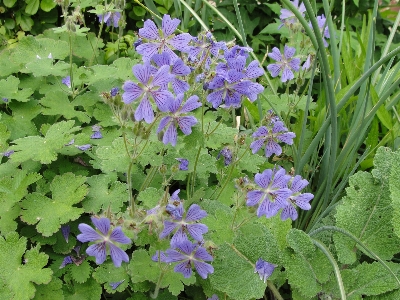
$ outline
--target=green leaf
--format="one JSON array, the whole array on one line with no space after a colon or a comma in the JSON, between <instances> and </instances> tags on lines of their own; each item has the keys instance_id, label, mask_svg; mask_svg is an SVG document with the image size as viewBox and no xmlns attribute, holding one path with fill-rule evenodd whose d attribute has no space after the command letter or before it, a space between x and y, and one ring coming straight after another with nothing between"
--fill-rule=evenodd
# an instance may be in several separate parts
<instances>
[{"instance_id":1,"label":"green leaf","mask_svg":"<svg viewBox=\"0 0 400 300\"><path fill-rule=\"evenodd\" d=\"M58 61L58 62L54 64L52 59L45 57L43 58L38 58L30 63L26 64L26 69L30 71L35 77L48 76L52 75L55 76L63 76L68 72L66 71L70 68L70 64L62 61Z\"/></svg>"},{"instance_id":2,"label":"green leaf","mask_svg":"<svg viewBox=\"0 0 400 300\"><path fill-rule=\"evenodd\" d=\"M209 214L203 221L204 224L208 226L209 230L207 234L207 238L211 240L218 245L222 244L225 242L232 243L234 238L234 233L232 229L232 224L234 215L233 212L228 212L222 209L218 209L213 211L208 210Z\"/></svg>"},{"instance_id":3,"label":"green leaf","mask_svg":"<svg viewBox=\"0 0 400 300\"><path fill-rule=\"evenodd\" d=\"M39 246L38 246L26 251L27 238L21 237L15 232L11 232L4 237L0 235L0 264L2 267L0 278L0 299L30 299L34 297L36 288L33 283L40 284L50 283L52 272L49 268L43 268L48 263L48 255L39 252ZM22 266L20 262L24 262Z\"/></svg>"},{"instance_id":4,"label":"green leaf","mask_svg":"<svg viewBox=\"0 0 400 300\"><path fill-rule=\"evenodd\" d=\"M400 238L400 226L399 222L400 218L400 165L400 151L398 151L393 154L393 158L392 162L393 164L390 175L389 182L390 197L392 202L393 213L393 217L391 221L394 229L394 233Z\"/></svg>"},{"instance_id":5,"label":"green leaf","mask_svg":"<svg viewBox=\"0 0 400 300\"><path fill-rule=\"evenodd\" d=\"M74 121L63 121L53 124L46 133L45 137L35 136L31 136L18 139L12 142L15 144L9 148L16 151L13 154L13 160L16 162L23 162L31 159L35 161L39 161L43 164L48 164L57 159L57 152L70 142L73 137L72 133L78 129L77 127L73 127Z\"/></svg>"},{"instance_id":6,"label":"green leaf","mask_svg":"<svg viewBox=\"0 0 400 300\"><path fill-rule=\"evenodd\" d=\"M138 194L137 199L142 202L144 207L148 209L150 209L156 206L164 196L164 192L162 190L151 187L149 187L143 191Z\"/></svg>"},{"instance_id":7,"label":"green leaf","mask_svg":"<svg viewBox=\"0 0 400 300\"><path fill-rule=\"evenodd\" d=\"M81 284L79 283L75 283L72 285L63 285L64 299L67 300L75 300L79 299L92 300L97 300L101 299L102 289L100 285L93 278L89 278L86 282Z\"/></svg>"},{"instance_id":8,"label":"green leaf","mask_svg":"<svg viewBox=\"0 0 400 300\"><path fill-rule=\"evenodd\" d=\"M129 264L128 268L128 272L131 276L132 283L142 282L147 280L155 283L157 282L160 274L160 270L159 263L152 261L150 256L146 250L142 249L136 251L132 254L132 258ZM173 266L161 263L161 267L165 270L165 272L160 284L160 288L167 288L175 296L179 294L184 290L184 285L194 284L196 280L196 277L192 275L190 278L184 278L182 274L173 271Z\"/></svg>"},{"instance_id":9,"label":"green leaf","mask_svg":"<svg viewBox=\"0 0 400 300\"><path fill-rule=\"evenodd\" d=\"M48 284L44 285L40 285L36 286L36 291L35 295L34 300L64 300L64 298L62 290L62 284L63 282L59 279L53 276L52 280Z\"/></svg>"},{"instance_id":10,"label":"green leaf","mask_svg":"<svg viewBox=\"0 0 400 300\"><path fill-rule=\"evenodd\" d=\"M43 11L48 12L53 9L56 5L56 2L52 0L41 0L40 5L40 7Z\"/></svg>"},{"instance_id":11,"label":"green leaf","mask_svg":"<svg viewBox=\"0 0 400 300\"><path fill-rule=\"evenodd\" d=\"M13 175L4 177L0 179L0 233L4 235L6 233L16 230L17 224L14 220L19 216L20 210L19 205L15 205L29 192L27 190L28 186L40 179L42 176L36 173L27 174L27 171L16 169Z\"/></svg>"},{"instance_id":12,"label":"green leaf","mask_svg":"<svg viewBox=\"0 0 400 300\"><path fill-rule=\"evenodd\" d=\"M308 258L312 259L315 254L315 247L311 240L311 238L303 231L296 229L291 229L287 235L287 238L289 246L296 252Z\"/></svg>"},{"instance_id":13,"label":"green leaf","mask_svg":"<svg viewBox=\"0 0 400 300\"><path fill-rule=\"evenodd\" d=\"M104 262L101 266L97 267L94 273L93 272L93 277L98 283L103 284L105 289L108 293L113 294L117 292L122 292L128 287L130 278L129 277L126 269L123 267L116 268L112 262ZM123 281L114 291L109 283L113 283Z\"/></svg>"},{"instance_id":14,"label":"green leaf","mask_svg":"<svg viewBox=\"0 0 400 300\"><path fill-rule=\"evenodd\" d=\"M34 22L31 17L26 15L22 14L19 20L19 22L17 21L21 27L22 30L25 31L29 31L31 30L34 23Z\"/></svg>"},{"instance_id":15,"label":"green leaf","mask_svg":"<svg viewBox=\"0 0 400 300\"><path fill-rule=\"evenodd\" d=\"M128 201L129 196L128 195L127 185L119 181L112 182L112 178L110 176L103 174L95 175L88 178L87 182L90 186L88 195L85 198L82 203L82 205L86 212L90 213L95 214L102 210L104 211L109 208L112 213L116 213L120 212L124 202Z\"/></svg>"},{"instance_id":16,"label":"green leaf","mask_svg":"<svg viewBox=\"0 0 400 300\"><path fill-rule=\"evenodd\" d=\"M390 260L394 254L398 253L398 247L400 240L398 236L394 236L392 224L393 216L393 210L389 187L389 178L396 156L387 148L380 147L377 152L374 161L375 168L371 174L366 172L358 172L349 179L349 186L346 190L347 195L342 200L341 204L337 206L336 218L337 222L336 226L344 229L350 232L363 242L362 243L383 260ZM353 240L339 233L334 233L334 240L337 251L339 261L343 263L350 264L356 262L356 256L355 247L359 247Z\"/></svg>"},{"instance_id":17,"label":"green leaf","mask_svg":"<svg viewBox=\"0 0 400 300\"><path fill-rule=\"evenodd\" d=\"M75 264L71 264L71 268L70 269L71 275L74 280L75 281L79 283L83 283L87 281L89 278L92 272L92 269L88 261L86 260L85 260L78 266Z\"/></svg>"},{"instance_id":18,"label":"green leaf","mask_svg":"<svg viewBox=\"0 0 400 300\"><path fill-rule=\"evenodd\" d=\"M38 102L43 106L42 113L45 115L63 115L67 119L72 119L76 117L78 120L84 123L89 123L91 118L84 112L75 110L74 103L69 102L68 96L64 92L60 91L55 91L45 94L47 95Z\"/></svg>"},{"instance_id":19,"label":"green leaf","mask_svg":"<svg viewBox=\"0 0 400 300\"><path fill-rule=\"evenodd\" d=\"M29 194L21 204L23 210L21 215L21 219L28 224L33 225L37 223L36 227L37 231L41 233L45 236L50 236L59 230L61 225L77 219L84 211L82 208L74 207L74 205L82 201L88 190L85 184L86 178L82 176L76 176L71 173L66 173L61 176L57 175L52 182L50 186L50 190L53 194L51 199L39 193L35 193Z\"/></svg>"},{"instance_id":20,"label":"green leaf","mask_svg":"<svg viewBox=\"0 0 400 300\"><path fill-rule=\"evenodd\" d=\"M120 151L125 147L123 138L119 137L112 142L112 146L108 146L98 147L96 151L97 157L100 161L101 168L104 173L115 172L125 172L127 171L130 160L125 151Z\"/></svg>"},{"instance_id":21,"label":"green leaf","mask_svg":"<svg viewBox=\"0 0 400 300\"><path fill-rule=\"evenodd\" d=\"M27 13L29 15L35 15L38 10L40 1L38 0L26 0L24 1L28 4L27 5L25 8L25 13Z\"/></svg>"},{"instance_id":22,"label":"green leaf","mask_svg":"<svg viewBox=\"0 0 400 300\"><path fill-rule=\"evenodd\" d=\"M4 0L3 2L5 6L9 8L13 7L16 2L16 0Z\"/></svg>"},{"instance_id":23,"label":"green leaf","mask_svg":"<svg viewBox=\"0 0 400 300\"><path fill-rule=\"evenodd\" d=\"M2 98L15 99L22 102L26 102L30 100L27 98L33 94L33 90L29 89L31 88L19 90L18 87L20 80L14 76L10 76L6 79L0 80L0 97Z\"/></svg>"}]
</instances>

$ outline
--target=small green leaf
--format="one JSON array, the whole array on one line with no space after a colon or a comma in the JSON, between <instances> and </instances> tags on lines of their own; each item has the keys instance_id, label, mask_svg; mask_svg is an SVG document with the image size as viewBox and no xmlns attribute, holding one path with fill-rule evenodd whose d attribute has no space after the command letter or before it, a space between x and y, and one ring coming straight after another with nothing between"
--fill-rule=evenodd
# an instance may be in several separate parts
<instances>
[{"instance_id":1,"label":"small green leaf","mask_svg":"<svg viewBox=\"0 0 400 300\"><path fill-rule=\"evenodd\" d=\"M3 2L5 6L9 8L13 7L16 2L16 0L4 0Z\"/></svg>"},{"instance_id":2,"label":"small green leaf","mask_svg":"<svg viewBox=\"0 0 400 300\"><path fill-rule=\"evenodd\" d=\"M31 30L34 23L34 22L30 16L25 16L27 15L22 14L20 19L19 21L19 25L20 25L22 30L25 31L29 31Z\"/></svg>"},{"instance_id":3,"label":"small green leaf","mask_svg":"<svg viewBox=\"0 0 400 300\"><path fill-rule=\"evenodd\" d=\"M27 13L29 15L35 15L38 10L40 2L39 0L26 0L24 1L28 4L27 5L25 9L25 13Z\"/></svg>"},{"instance_id":4,"label":"small green leaf","mask_svg":"<svg viewBox=\"0 0 400 300\"><path fill-rule=\"evenodd\" d=\"M88 261L86 260L79 265L72 264L70 269L71 275L74 280L75 281L79 283L83 283L87 281L89 278L92 272L92 269Z\"/></svg>"},{"instance_id":5,"label":"small green leaf","mask_svg":"<svg viewBox=\"0 0 400 300\"><path fill-rule=\"evenodd\" d=\"M108 293L114 294L114 293L123 291L128 287L130 279L128 275L127 271L124 267L116 268L112 262L104 262L101 266L97 267L93 275L94 279L101 284L104 284L104 287ZM112 289L110 283L113 283L123 281L116 289Z\"/></svg>"},{"instance_id":6,"label":"small green leaf","mask_svg":"<svg viewBox=\"0 0 400 300\"><path fill-rule=\"evenodd\" d=\"M36 286L36 291L35 295L34 300L64 300L64 298L62 290L62 281L56 277L53 276L53 277L50 283L44 285L44 284Z\"/></svg>"},{"instance_id":7,"label":"small green leaf","mask_svg":"<svg viewBox=\"0 0 400 300\"><path fill-rule=\"evenodd\" d=\"M139 6L135 6L133 9L133 13L134 12L136 16L144 16L146 14L146 10L143 8Z\"/></svg>"},{"instance_id":8,"label":"small green leaf","mask_svg":"<svg viewBox=\"0 0 400 300\"><path fill-rule=\"evenodd\" d=\"M56 5L56 2L52 0L41 0L40 5L40 7L43 11L48 12L53 9Z\"/></svg>"},{"instance_id":9,"label":"small green leaf","mask_svg":"<svg viewBox=\"0 0 400 300\"><path fill-rule=\"evenodd\" d=\"M102 289L99 283L96 282L93 278L89 278L86 282L81 284L79 283L75 283L72 285L63 285L64 299L67 300L75 300L79 299L92 300L97 300L101 299Z\"/></svg>"}]
</instances>

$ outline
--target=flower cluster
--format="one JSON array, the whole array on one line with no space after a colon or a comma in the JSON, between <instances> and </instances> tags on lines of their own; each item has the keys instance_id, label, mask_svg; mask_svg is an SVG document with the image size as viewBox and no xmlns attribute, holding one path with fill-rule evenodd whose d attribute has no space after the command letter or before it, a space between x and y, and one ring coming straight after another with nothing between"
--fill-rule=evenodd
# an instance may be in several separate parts
<instances>
[{"instance_id":1,"label":"flower cluster","mask_svg":"<svg viewBox=\"0 0 400 300\"><path fill-rule=\"evenodd\" d=\"M192 267L194 266L198 273L202 278L206 279L209 273L213 273L213 267L204 261L213 261L212 257L202 245L203 240L203 236L208 230L207 226L197 222L208 215L198 204L192 204L189 208L186 213L183 207L183 203L178 196L179 189L172 194L168 203L165 207L157 206L148 212L148 214L157 214L165 212L170 216L164 222L164 228L160 234L160 238L165 238L173 234L170 243L171 248L164 251L157 251L153 257L153 261L160 261L166 263L177 263L173 271L182 273L184 277L189 278L192 273ZM193 242L189 240L188 235L195 241Z\"/></svg>"},{"instance_id":2,"label":"flower cluster","mask_svg":"<svg viewBox=\"0 0 400 300\"><path fill-rule=\"evenodd\" d=\"M302 178L298 175L294 177L287 175L285 170L279 167L273 170L269 169L265 170L261 173L256 173L254 181L261 189L257 189L252 190L247 193L247 206L254 206L258 205L257 212L257 216L260 217L264 215L268 218L275 216L282 208L281 219L284 220L290 218L293 220L297 220L298 214L295 206L297 206L304 210L309 210L311 207L309 202L313 199L314 195L310 193L303 193L299 192L308 185L308 181Z\"/></svg>"},{"instance_id":3,"label":"flower cluster","mask_svg":"<svg viewBox=\"0 0 400 300\"><path fill-rule=\"evenodd\" d=\"M250 145L253 154L257 153L265 144L265 156L269 157L273 154L280 156L283 150L279 144L281 142L291 145L293 144L293 139L296 135L292 132L288 132L288 129L284 125L284 123L275 117L272 117L269 122L267 126L262 126L257 129L253 134L254 141Z\"/></svg>"},{"instance_id":4,"label":"flower cluster","mask_svg":"<svg viewBox=\"0 0 400 300\"><path fill-rule=\"evenodd\" d=\"M122 261L129 262L129 257L123 250L118 247L118 244L128 244L132 241L127 237L125 235L120 227L116 227L111 231L109 218L100 218L92 217L91 219L97 230L95 230L87 224L81 223L78 227L81 232L76 238L81 242L96 242L87 248L86 253L90 256L95 256L97 264L102 264L106 259L108 251L115 266L120 268Z\"/></svg>"}]
</instances>

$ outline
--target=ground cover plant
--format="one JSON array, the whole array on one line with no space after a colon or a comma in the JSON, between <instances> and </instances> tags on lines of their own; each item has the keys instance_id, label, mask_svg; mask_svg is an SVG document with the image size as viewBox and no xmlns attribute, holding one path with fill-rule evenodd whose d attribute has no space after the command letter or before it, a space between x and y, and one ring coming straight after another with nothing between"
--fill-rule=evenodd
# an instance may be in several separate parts
<instances>
[{"instance_id":1,"label":"ground cover plant","mask_svg":"<svg viewBox=\"0 0 400 300\"><path fill-rule=\"evenodd\" d=\"M191 1L119 1L57 1L54 6L48 1L40 1L40 9L57 10L62 21L60 26L11 38L13 28L8 28L9 42L0 53L0 96L2 104L0 123L0 268L0 299L399 299L400 210L399 90L400 72L398 34L399 14L392 18L376 0L360 19L346 19L345 11L339 19L329 2L284 0L279 3L259 3L261 10L276 14L276 18L256 35L247 26L254 3ZM23 5L14 1L3 1L7 9L32 13L32 23L39 8L39 1L28 1ZM378 39L377 16L384 16L391 28L384 44ZM129 18L137 21L137 32L131 35ZM215 16L225 27L212 28ZM356 23L360 31L351 30Z\"/></svg>"}]
</instances>

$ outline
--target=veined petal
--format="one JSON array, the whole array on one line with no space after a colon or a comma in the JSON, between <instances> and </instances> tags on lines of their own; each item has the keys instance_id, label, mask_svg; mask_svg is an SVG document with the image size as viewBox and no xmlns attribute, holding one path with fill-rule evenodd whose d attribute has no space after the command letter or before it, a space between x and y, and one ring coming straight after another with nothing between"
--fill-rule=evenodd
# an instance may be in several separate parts
<instances>
[{"instance_id":1,"label":"veined petal","mask_svg":"<svg viewBox=\"0 0 400 300\"><path fill-rule=\"evenodd\" d=\"M281 215L281 220L283 220L283 221L289 218L291 218L293 221L297 219L298 215L296 208L293 205L289 204L282 210Z\"/></svg>"},{"instance_id":2,"label":"veined petal","mask_svg":"<svg viewBox=\"0 0 400 300\"><path fill-rule=\"evenodd\" d=\"M166 65L168 65L169 67L171 60L169 54L166 52L162 52L164 53L158 54L158 53L153 55L151 58L156 64L159 67Z\"/></svg>"},{"instance_id":3,"label":"veined petal","mask_svg":"<svg viewBox=\"0 0 400 300\"><path fill-rule=\"evenodd\" d=\"M286 188L288 183L291 178L291 176L290 175L286 175L286 170L282 168L281 168L275 173L274 178L272 183L272 187L275 188Z\"/></svg>"},{"instance_id":4,"label":"veined petal","mask_svg":"<svg viewBox=\"0 0 400 300\"><path fill-rule=\"evenodd\" d=\"M183 113L187 113L194 110L195 109L202 106L201 102L198 101L199 99L200 98L196 95L192 95L194 96L189 97L185 103L182 107L180 112Z\"/></svg>"},{"instance_id":5,"label":"veined petal","mask_svg":"<svg viewBox=\"0 0 400 300\"><path fill-rule=\"evenodd\" d=\"M125 91L122 96L123 101L125 104L129 104L135 100L136 99L142 96L144 92L138 85L130 81L127 81L123 86L123 90Z\"/></svg>"},{"instance_id":6,"label":"veined petal","mask_svg":"<svg viewBox=\"0 0 400 300\"><path fill-rule=\"evenodd\" d=\"M184 62L180 58L174 61L172 68L171 73L175 75L184 76L190 74L191 72L190 68L184 64Z\"/></svg>"},{"instance_id":7,"label":"veined petal","mask_svg":"<svg viewBox=\"0 0 400 300\"><path fill-rule=\"evenodd\" d=\"M299 195L295 198L295 202L297 206L304 210L308 210L311 209L311 205L309 203L314 197L314 195L310 193L304 193Z\"/></svg>"},{"instance_id":8,"label":"veined petal","mask_svg":"<svg viewBox=\"0 0 400 300\"><path fill-rule=\"evenodd\" d=\"M264 71L263 70L260 66L258 61L257 60L253 60L248 66L246 70L245 75L248 79L251 79L256 78L263 75Z\"/></svg>"},{"instance_id":9,"label":"veined petal","mask_svg":"<svg viewBox=\"0 0 400 300\"><path fill-rule=\"evenodd\" d=\"M250 145L251 150L252 148L252 153L254 154L258 152L264 144L265 140L261 139L253 141Z\"/></svg>"},{"instance_id":10,"label":"veined petal","mask_svg":"<svg viewBox=\"0 0 400 300\"><path fill-rule=\"evenodd\" d=\"M150 78L153 74L154 69L151 68L149 63L145 63L144 65L135 65L132 67L132 71L135 76L142 84L147 85L149 81Z\"/></svg>"},{"instance_id":11,"label":"veined petal","mask_svg":"<svg viewBox=\"0 0 400 300\"><path fill-rule=\"evenodd\" d=\"M170 82L173 77L173 76L170 75L170 66L168 65L164 65L160 67L160 68L154 76L152 84L154 86L161 86L166 84Z\"/></svg>"},{"instance_id":12,"label":"veined petal","mask_svg":"<svg viewBox=\"0 0 400 300\"><path fill-rule=\"evenodd\" d=\"M190 278L192 273L192 268L190 260L189 261L185 261L176 265L174 268L174 271L182 273L185 278Z\"/></svg>"},{"instance_id":13,"label":"veined petal","mask_svg":"<svg viewBox=\"0 0 400 300\"><path fill-rule=\"evenodd\" d=\"M154 114L153 110L149 101L146 97L144 97L137 108L134 115L136 121L140 121L144 118L145 122L149 124L153 122L154 118Z\"/></svg>"},{"instance_id":14,"label":"veined petal","mask_svg":"<svg viewBox=\"0 0 400 300\"><path fill-rule=\"evenodd\" d=\"M301 58L294 58L289 62L289 66L295 71L299 71L300 67L301 60L299 59Z\"/></svg>"},{"instance_id":15,"label":"veined petal","mask_svg":"<svg viewBox=\"0 0 400 300\"><path fill-rule=\"evenodd\" d=\"M177 131L174 123L172 122L167 129L164 134L163 138L163 142L166 146L170 142L172 146L176 146L177 140Z\"/></svg>"},{"instance_id":16,"label":"veined petal","mask_svg":"<svg viewBox=\"0 0 400 300\"><path fill-rule=\"evenodd\" d=\"M205 248L199 246L195 253L194 257L197 259L199 259L205 261L213 261L213 257L207 252Z\"/></svg>"},{"instance_id":17,"label":"veined petal","mask_svg":"<svg viewBox=\"0 0 400 300\"><path fill-rule=\"evenodd\" d=\"M159 124L157 131L157 133L161 132L165 127L172 119L170 116L165 116L167 117L162 118Z\"/></svg>"},{"instance_id":18,"label":"veined petal","mask_svg":"<svg viewBox=\"0 0 400 300\"><path fill-rule=\"evenodd\" d=\"M167 249L165 252L165 253L168 258L168 262L178 262L187 260L187 256L181 253L176 250L172 249Z\"/></svg>"},{"instance_id":19,"label":"veined petal","mask_svg":"<svg viewBox=\"0 0 400 300\"><path fill-rule=\"evenodd\" d=\"M199 205L195 204L192 204L189 208L186 215L185 221L190 222L201 220L203 218L207 216L207 212L201 209Z\"/></svg>"},{"instance_id":20,"label":"veined petal","mask_svg":"<svg viewBox=\"0 0 400 300\"><path fill-rule=\"evenodd\" d=\"M177 223L168 221L164 221L164 228L162 232L161 232L159 237L162 239L169 235L178 225Z\"/></svg>"},{"instance_id":21,"label":"veined petal","mask_svg":"<svg viewBox=\"0 0 400 300\"><path fill-rule=\"evenodd\" d=\"M126 252L121 249L113 244L111 243L109 243L110 255L114 264L116 267L120 267L122 262L122 261L129 262L129 258Z\"/></svg>"},{"instance_id":22,"label":"veined petal","mask_svg":"<svg viewBox=\"0 0 400 300\"><path fill-rule=\"evenodd\" d=\"M185 52L189 51L188 43L191 41L192 37L190 34L186 33L181 33L183 34L180 34L171 39L167 40L166 42L174 47L174 48L183 52Z\"/></svg>"},{"instance_id":23,"label":"veined petal","mask_svg":"<svg viewBox=\"0 0 400 300\"><path fill-rule=\"evenodd\" d=\"M191 127L197 124L197 119L193 116L186 116L182 117L178 117L177 120L179 127L184 134L187 135L191 134L192 130Z\"/></svg>"},{"instance_id":24,"label":"veined petal","mask_svg":"<svg viewBox=\"0 0 400 300\"><path fill-rule=\"evenodd\" d=\"M284 55L286 59L288 59L292 57L295 53L296 49L294 47L290 47L286 45L285 44L284 51Z\"/></svg>"},{"instance_id":25,"label":"veined petal","mask_svg":"<svg viewBox=\"0 0 400 300\"><path fill-rule=\"evenodd\" d=\"M207 231L208 233L208 227L204 224L196 223L194 224L189 224L186 226L187 230L194 240L201 241L203 240L203 233L204 235Z\"/></svg>"},{"instance_id":26,"label":"veined petal","mask_svg":"<svg viewBox=\"0 0 400 300\"><path fill-rule=\"evenodd\" d=\"M282 65L280 64L271 64L267 66L267 69L270 73L272 77L277 77L280 73L282 69Z\"/></svg>"},{"instance_id":27,"label":"veined petal","mask_svg":"<svg viewBox=\"0 0 400 300\"><path fill-rule=\"evenodd\" d=\"M277 204L269 201L270 200L265 200L266 204L265 215L267 218L270 218L276 215L278 212L280 208Z\"/></svg>"},{"instance_id":28,"label":"veined petal","mask_svg":"<svg viewBox=\"0 0 400 300\"><path fill-rule=\"evenodd\" d=\"M214 109L220 106L222 102L223 98L224 91L223 90L220 90L213 92L208 95L207 97L207 101L211 103Z\"/></svg>"},{"instance_id":29,"label":"veined petal","mask_svg":"<svg viewBox=\"0 0 400 300\"><path fill-rule=\"evenodd\" d=\"M144 23L144 27L140 29L139 30L139 36L143 37L148 39L159 40L160 38L157 27L153 21L148 19Z\"/></svg>"},{"instance_id":30,"label":"veined petal","mask_svg":"<svg viewBox=\"0 0 400 300\"><path fill-rule=\"evenodd\" d=\"M268 139L267 142L265 149L265 153L266 157L270 157L272 154L276 154L278 156L282 153L282 149L281 146L272 139Z\"/></svg>"},{"instance_id":31,"label":"veined petal","mask_svg":"<svg viewBox=\"0 0 400 300\"><path fill-rule=\"evenodd\" d=\"M194 260L193 262L197 272L203 279L206 279L208 275L214 272L214 270L213 266L207 263L199 261Z\"/></svg>"},{"instance_id":32,"label":"veined petal","mask_svg":"<svg viewBox=\"0 0 400 300\"><path fill-rule=\"evenodd\" d=\"M269 131L266 126L262 126L258 128L252 135L252 137L262 137L268 135Z\"/></svg>"},{"instance_id":33,"label":"veined petal","mask_svg":"<svg viewBox=\"0 0 400 300\"><path fill-rule=\"evenodd\" d=\"M299 192L306 187L309 183L306 179L302 179L300 175L295 175L297 176L294 176L291 182L290 188L294 193Z\"/></svg>"},{"instance_id":34,"label":"veined petal","mask_svg":"<svg viewBox=\"0 0 400 300\"><path fill-rule=\"evenodd\" d=\"M268 56L276 61L280 62L281 60L282 62L282 58L280 50L276 47L273 48L271 53L268 53Z\"/></svg>"},{"instance_id":35,"label":"veined petal","mask_svg":"<svg viewBox=\"0 0 400 300\"><path fill-rule=\"evenodd\" d=\"M188 255L190 255L197 246L198 245L197 243L193 243L188 240L186 240L182 242L178 247L181 251Z\"/></svg>"},{"instance_id":36,"label":"veined petal","mask_svg":"<svg viewBox=\"0 0 400 300\"><path fill-rule=\"evenodd\" d=\"M82 233L77 236L77 239L82 242L87 242L94 241L103 240L103 237L96 231L90 226L86 224L82 223L77 226Z\"/></svg>"},{"instance_id":37,"label":"veined petal","mask_svg":"<svg viewBox=\"0 0 400 300\"><path fill-rule=\"evenodd\" d=\"M260 84L255 82L251 82L246 93L246 95L249 99L251 101L255 101L257 98L258 94L264 91L264 87Z\"/></svg>"},{"instance_id":38,"label":"veined petal","mask_svg":"<svg viewBox=\"0 0 400 300\"><path fill-rule=\"evenodd\" d=\"M231 91L226 93L225 104L228 107L240 107L241 103L241 94L238 93L234 91Z\"/></svg>"},{"instance_id":39,"label":"veined petal","mask_svg":"<svg viewBox=\"0 0 400 300\"><path fill-rule=\"evenodd\" d=\"M175 18L173 19L167 14L166 13L163 17L162 24L162 31L164 35L164 37L166 37L172 34L173 34L177 27L180 23L180 20Z\"/></svg>"},{"instance_id":40,"label":"veined petal","mask_svg":"<svg viewBox=\"0 0 400 300\"><path fill-rule=\"evenodd\" d=\"M260 202L260 200L261 200L265 197L265 193L259 190L254 190L252 191L248 191L246 199L247 197L246 205L249 206L254 206Z\"/></svg>"},{"instance_id":41,"label":"veined petal","mask_svg":"<svg viewBox=\"0 0 400 300\"><path fill-rule=\"evenodd\" d=\"M277 139L289 145L292 145L293 143L293 138L297 137L296 136L295 133L291 132L287 132L277 136Z\"/></svg>"},{"instance_id":42,"label":"veined petal","mask_svg":"<svg viewBox=\"0 0 400 300\"><path fill-rule=\"evenodd\" d=\"M285 67L282 73L281 81L284 83L285 82L294 78L294 75L290 68L286 67Z\"/></svg>"},{"instance_id":43,"label":"veined petal","mask_svg":"<svg viewBox=\"0 0 400 300\"><path fill-rule=\"evenodd\" d=\"M86 253L90 256L95 256L97 265L98 264L102 264L106 259L107 254L106 253L106 243L104 242L100 242L102 243L94 244L92 245L87 248Z\"/></svg>"},{"instance_id":44,"label":"veined petal","mask_svg":"<svg viewBox=\"0 0 400 300\"><path fill-rule=\"evenodd\" d=\"M186 233L183 231L182 226L175 232L175 233L172 237L170 243L171 247L174 248L178 248L179 246L179 245L188 240Z\"/></svg>"},{"instance_id":45,"label":"veined petal","mask_svg":"<svg viewBox=\"0 0 400 300\"><path fill-rule=\"evenodd\" d=\"M154 54L158 53L158 49L160 49L161 45L160 43L155 43L155 42L153 43L143 43L136 47L136 51L140 54L148 61Z\"/></svg>"},{"instance_id":46,"label":"veined petal","mask_svg":"<svg viewBox=\"0 0 400 300\"><path fill-rule=\"evenodd\" d=\"M225 79L223 77L219 76L215 76L209 83L209 89L217 89L223 87L225 83Z\"/></svg>"},{"instance_id":47,"label":"veined petal","mask_svg":"<svg viewBox=\"0 0 400 300\"><path fill-rule=\"evenodd\" d=\"M100 218L92 217L91 220L95 226L104 236L108 235L108 231L110 230L110 220L107 218Z\"/></svg>"},{"instance_id":48,"label":"veined petal","mask_svg":"<svg viewBox=\"0 0 400 300\"><path fill-rule=\"evenodd\" d=\"M115 227L110 236L110 240L123 244L127 244L131 243L131 240L127 237L126 237L121 228L122 227Z\"/></svg>"},{"instance_id":49,"label":"veined petal","mask_svg":"<svg viewBox=\"0 0 400 300\"><path fill-rule=\"evenodd\" d=\"M151 93L151 94L157 106L160 111L164 112L168 110L168 106L169 102L173 100L173 94L167 90L160 90L152 92Z\"/></svg>"},{"instance_id":50,"label":"veined petal","mask_svg":"<svg viewBox=\"0 0 400 300\"><path fill-rule=\"evenodd\" d=\"M261 173L257 173L255 176L255 183L256 183L261 187L264 189L266 189L269 185L270 184L273 172L271 169L266 169Z\"/></svg>"},{"instance_id":51,"label":"veined petal","mask_svg":"<svg viewBox=\"0 0 400 300\"><path fill-rule=\"evenodd\" d=\"M292 194L290 189L286 188L282 188L274 192L273 193L275 197L275 203L281 208L283 208L287 206L287 201L288 197Z\"/></svg>"}]
</instances>

